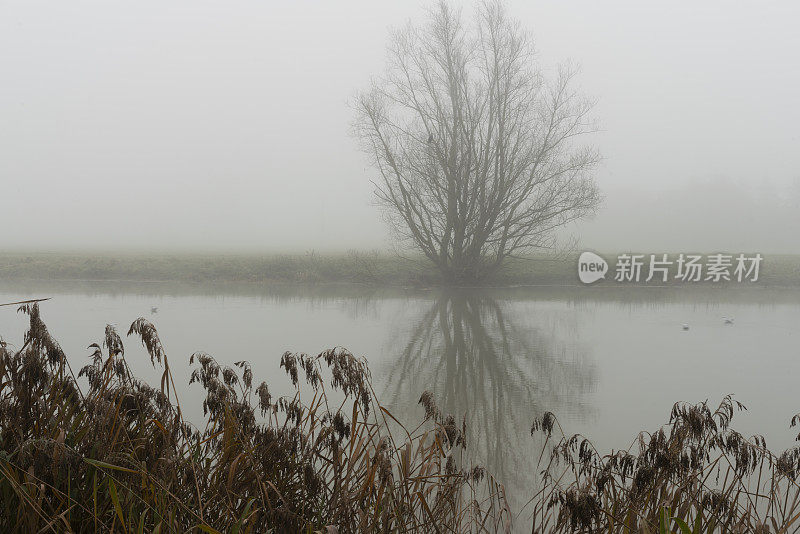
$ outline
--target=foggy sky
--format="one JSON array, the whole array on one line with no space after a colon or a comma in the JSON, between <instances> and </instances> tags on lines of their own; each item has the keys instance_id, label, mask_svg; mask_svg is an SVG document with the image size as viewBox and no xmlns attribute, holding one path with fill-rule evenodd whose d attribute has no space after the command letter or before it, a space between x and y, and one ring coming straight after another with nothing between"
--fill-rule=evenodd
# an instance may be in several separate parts
<instances>
[{"instance_id":1,"label":"foggy sky","mask_svg":"<svg viewBox=\"0 0 800 534\"><path fill-rule=\"evenodd\" d=\"M383 69L388 30L424 15L424 2L186 2L54 2L0 0L0 192L4 221L0 236L0 249L123 249L255 251L335 251L349 248L386 249L391 241L371 197L373 172L349 135L349 99ZM796 2L626 2L509 0L509 11L533 34L541 63L550 68L569 58L581 65L580 83L584 93L597 99L595 114L604 130L595 139L605 159L596 177L606 201L595 219L568 228L585 247L599 250L800 252L800 137L800 60L800 5Z\"/></svg>"}]
</instances>

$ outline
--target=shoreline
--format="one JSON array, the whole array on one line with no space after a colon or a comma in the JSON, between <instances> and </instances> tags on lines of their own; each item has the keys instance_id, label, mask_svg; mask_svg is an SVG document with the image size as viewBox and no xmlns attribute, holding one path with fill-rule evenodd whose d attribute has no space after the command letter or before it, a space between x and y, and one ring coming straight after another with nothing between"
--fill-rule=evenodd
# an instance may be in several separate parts
<instances>
[{"instance_id":1,"label":"shoreline","mask_svg":"<svg viewBox=\"0 0 800 534\"><path fill-rule=\"evenodd\" d=\"M0 252L0 281L24 281L179 283L225 283L271 285L357 285L376 288L443 289L435 269L421 258L410 258L367 252L351 252L344 254L252 255L155 254L109 254L26 252ZM452 289L503 289L545 287L584 288L680 288L707 287L728 288L737 287L800 288L800 255L765 255L759 278L756 282L674 282L661 283L633 282L615 282L611 272L606 278L589 285L580 284L577 275L577 252L568 254L543 254L511 259L503 270L490 280L476 285L457 286Z\"/></svg>"}]
</instances>

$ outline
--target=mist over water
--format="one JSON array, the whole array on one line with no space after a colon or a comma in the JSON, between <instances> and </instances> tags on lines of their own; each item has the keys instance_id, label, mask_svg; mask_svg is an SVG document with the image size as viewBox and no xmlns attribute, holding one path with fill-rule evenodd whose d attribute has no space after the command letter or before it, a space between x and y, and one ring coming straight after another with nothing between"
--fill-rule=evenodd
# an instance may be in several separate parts
<instances>
[{"instance_id":1,"label":"mist over water","mask_svg":"<svg viewBox=\"0 0 800 534\"><path fill-rule=\"evenodd\" d=\"M773 2L499 1L332 2L80 1L0 1L0 364L0 530L38 531L64 524L69 531L127 530L296 531L447 530L560 531L649 531L684 520L698 531L800 531L800 448L794 423L800 312L800 60L800 2Z\"/></svg>"}]
</instances>

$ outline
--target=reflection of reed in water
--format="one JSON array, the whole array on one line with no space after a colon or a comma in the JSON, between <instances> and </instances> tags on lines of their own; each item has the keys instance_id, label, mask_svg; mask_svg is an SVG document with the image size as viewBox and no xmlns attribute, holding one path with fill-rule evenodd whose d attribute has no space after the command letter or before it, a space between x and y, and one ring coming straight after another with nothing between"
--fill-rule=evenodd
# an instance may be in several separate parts
<instances>
[{"instance_id":1,"label":"reflection of reed in water","mask_svg":"<svg viewBox=\"0 0 800 534\"><path fill-rule=\"evenodd\" d=\"M596 370L582 354L566 357L553 333L545 335L540 328L521 328L510 319L502 304L486 296L461 292L444 295L437 299L410 332L409 340L400 354L384 371L384 389L380 398L399 412L399 420L412 420L419 410L409 399L416 400L425 389L432 392L442 412L466 416L469 434L468 451L473 460L483 464L506 486L529 489L536 462L536 444L530 435L531 420L546 409L560 414L571 413L585 418L592 410L583 399L596 383Z\"/></svg>"}]
</instances>

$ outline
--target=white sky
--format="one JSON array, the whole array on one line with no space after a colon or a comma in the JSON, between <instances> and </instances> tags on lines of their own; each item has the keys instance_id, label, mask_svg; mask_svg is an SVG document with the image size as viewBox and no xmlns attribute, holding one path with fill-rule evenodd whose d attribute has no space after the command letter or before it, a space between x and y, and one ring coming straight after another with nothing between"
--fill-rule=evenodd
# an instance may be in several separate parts
<instances>
[{"instance_id":1,"label":"white sky","mask_svg":"<svg viewBox=\"0 0 800 534\"><path fill-rule=\"evenodd\" d=\"M203 2L199 1L49 2L0 0L0 197L5 222L0 231L0 248L66 249L291 250L335 250L389 247L387 231L371 198L371 172L349 133L349 98L383 68L388 29L424 15L424 2ZM604 130L596 139L606 159L596 178L607 199L598 217L569 230L581 237L582 246L604 249L800 252L800 158L798 126L800 122L800 2L654 2L509 0L509 11L533 33L544 66L568 59L581 63L583 92L598 99L596 113Z\"/></svg>"}]
</instances>

